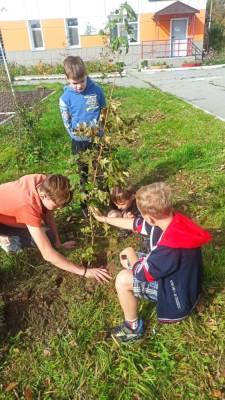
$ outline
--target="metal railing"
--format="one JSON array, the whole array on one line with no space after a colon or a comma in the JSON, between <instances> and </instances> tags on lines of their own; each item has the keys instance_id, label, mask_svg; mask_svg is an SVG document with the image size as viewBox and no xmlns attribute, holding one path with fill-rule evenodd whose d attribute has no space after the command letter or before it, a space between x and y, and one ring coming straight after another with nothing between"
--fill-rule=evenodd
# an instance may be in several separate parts
<instances>
[{"instance_id":1,"label":"metal railing","mask_svg":"<svg viewBox=\"0 0 225 400\"><path fill-rule=\"evenodd\" d=\"M203 57L203 53L201 49L192 41L192 54L195 58L195 60L200 59L201 61Z\"/></svg>"},{"instance_id":2,"label":"metal railing","mask_svg":"<svg viewBox=\"0 0 225 400\"><path fill-rule=\"evenodd\" d=\"M166 58L177 57L181 57L194 56L196 60L198 57L202 57L202 52L194 43L192 38L186 38L188 39L178 40L179 39L165 40L143 41L141 45L141 58L143 59Z\"/></svg>"}]
</instances>

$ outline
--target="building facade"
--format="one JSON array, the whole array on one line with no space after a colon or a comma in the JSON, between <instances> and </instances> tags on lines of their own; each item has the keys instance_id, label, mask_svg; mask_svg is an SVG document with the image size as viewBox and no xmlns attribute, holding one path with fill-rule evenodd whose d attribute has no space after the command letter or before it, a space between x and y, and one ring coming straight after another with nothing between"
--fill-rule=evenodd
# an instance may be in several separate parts
<instances>
[{"instance_id":1,"label":"building facade","mask_svg":"<svg viewBox=\"0 0 225 400\"><path fill-rule=\"evenodd\" d=\"M99 0L95 2L91 0L66 0L62 1L56 0L0 0L0 27L4 46L8 60L27 65L40 61L54 63L61 62L64 55L73 54L79 55L86 60L97 60L105 44L103 32L109 17L122 3L118 0ZM156 0L128 0L129 5L134 9L137 19L131 23L132 33L129 38L130 48L126 61L128 65L135 64L141 59L171 58L191 56L195 48L202 49L204 34L206 0L190 0L178 1ZM124 35L123 22L117 25L115 34L119 36Z\"/></svg>"}]
</instances>

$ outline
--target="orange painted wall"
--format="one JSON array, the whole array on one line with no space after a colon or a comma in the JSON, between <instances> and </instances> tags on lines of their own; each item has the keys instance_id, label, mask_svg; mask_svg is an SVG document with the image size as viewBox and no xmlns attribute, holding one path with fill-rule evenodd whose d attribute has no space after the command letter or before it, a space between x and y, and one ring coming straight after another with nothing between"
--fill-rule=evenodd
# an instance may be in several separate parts
<instances>
[{"instance_id":1,"label":"orange painted wall","mask_svg":"<svg viewBox=\"0 0 225 400\"><path fill-rule=\"evenodd\" d=\"M16 51L31 50L31 47L28 34L28 27L26 21L15 21L9 22L1 22L0 28L2 32L5 47L7 51ZM63 19L54 19L50 20L42 20L41 22L45 49L50 49L65 48L67 45L67 40L65 28ZM98 47L104 46L105 38L103 35L80 35L80 45L85 48Z\"/></svg>"},{"instance_id":2,"label":"orange painted wall","mask_svg":"<svg viewBox=\"0 0 225 400\"><path fill-rule=\"evenodd\" d=\"M61 48L65 48L67 44L66 31L65 33L64 20L62 19L56 19L52 20L42 20L42 29L45 47L47 49Z\"/></svg>"},{"instance_id":3,"label":"orange painted wall","mask_svg":"<svg viewBox=\"0 0 225 400\"><path fill-rule=\"evenodd\" d=\"M1 22L0 26L2 33L5 47L7 51L14 51L31 50L26 21L9 21L7 22ZM144 41L159 40L168 40L170 37L170 18L176 18L176 16L165 16L160 18L157 23L154 19L154 14L150 13L146 13L144 14L140 14L139 20L140 38L140 42ZM67 39L63 19L55 19L49 20L42 20L42 28L45 48L50 49L65 48L67 45ZM104 35L80 35L80 46L84 48L100 47L104 46ZM201 10L201 12L195 16L195 27L194 38L197 40L202 40L204 35L205 10ZM192 38L192 24L190 21L188 35Z\"/></svg>"},{"instance_id":4,"label":"orange painted wall","mask_svg":"<svg viewBox=\"0 0 225 400\"><path fill-rule=\"evenodd\" d=\"M166 16L159 17L158 21L154 21L154 14L140 14L140 41L165 40L170 40L170 20L173 18L178 18L176 15ZM199 14L196 14L195 19L194 38L197 40L202 40L204 35L205 10L201 10ZM193 27L192 23L193 23L192 17L189 17L189 23L188 36L192 37ZM179 15L179 18L184 18L188 15Z\"/></svg>"},{"instance_id":5,"label":"orange painted wall","mask_svg":"<svg viewBox=\"0 0 225 400\"><path fill-rule=\"evenodd\" d=\"M205 20L205 16L206 12L205 10L200 10L200 12L201 13L197 14L195 25L195 34L194 36L196 40L202 40L204 35Z\"/></svg>"},{"instance_id":6,"label":"orange painted wall","mask_svg":"<svg viewBox=\"0 0 225 400\"><path fill-rule=\"evenodd\" d=\"M27 27L27 23L24 21L14 21L12 22L1 22L0 26L3 37L4 45L6 50L9 51L15 51L30 50L30 45Z\"/></svg>"},{"instance_id":7,"label":"orange painted wall","mask_svg":"<svg viewBox=\"0 0 225 400\"><path fill-rule=\"evenodd\" d=\"M156 25L154 20L153 19L154 14L148 13L144 13L146 14L140 14L139 19L140 40L141 41L145 41L156 40Z\"/></svg>"},{"instance_id":8,"label":"orange painted wall","mask_svg":"<svg viewBox=\"0 0 225 400\"><path fill-rule=\"evenodd\" d=\"M102 35L81 35L80 37L81 47L88 48L95 47L99 47L104 46L105 42L105 37Z\"/></svg>"}]
</instances>

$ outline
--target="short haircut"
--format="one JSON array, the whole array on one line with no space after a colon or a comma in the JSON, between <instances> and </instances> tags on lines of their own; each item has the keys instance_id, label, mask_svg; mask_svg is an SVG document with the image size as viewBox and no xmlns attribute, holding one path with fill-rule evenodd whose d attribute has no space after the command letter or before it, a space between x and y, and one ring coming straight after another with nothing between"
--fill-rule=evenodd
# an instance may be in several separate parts
<instances>
[{"instance_id":1,"label":"short haircut","mask_svg":"<svg viewBox=\"0 0 225 400\"><path fill-rule=\"evenodd\" d=\"M78 56L69 56L65 58L64 63L64 71L67 78L67 79L71 79L78 80L83 79L86 75L86 70L85 65L82 59Z\"/></svg>"},{"instance_id":2,"label":"short haircut","mask_svg":"<svg viewBox=\"0 0 225 400\"><path fill-rule=\"evenodd\" d=\"M119 204L123 203L123 202L131 199L131 198L134 194L134 192L131 187L124 189L118 186L114 187L113 187L110 192L110 197L113 202L117 204Z\"/></svg>"},{"instance_id":3,"label":"short haircut","mask_svg":"<svg viewBox=\"0 0 225 400\"><path fill-rule=\"evenodd\" d=\"M48 175L46 179L41 183L39 187L49 198L55 202L58 207L62 207L69 203L72 199L73 194L71 190L69 178L59 174L56 174L52 175Z\"/></svg>"},{"instance_id":4,"label":"short haircut","mask_svg":"<svg viewBox=\"0 0 225 400\"><path fill-rule=\"evenodd\" d=\"M141 187L136 193L136 198L137 206L140 211L143 215L148 215L154 218L158 219L162 219L169 216L171 213L173 208L172 205L172 194L171 189L166 183L162 182L158 182L145 186Z\"/></svg>"}]
</instances>

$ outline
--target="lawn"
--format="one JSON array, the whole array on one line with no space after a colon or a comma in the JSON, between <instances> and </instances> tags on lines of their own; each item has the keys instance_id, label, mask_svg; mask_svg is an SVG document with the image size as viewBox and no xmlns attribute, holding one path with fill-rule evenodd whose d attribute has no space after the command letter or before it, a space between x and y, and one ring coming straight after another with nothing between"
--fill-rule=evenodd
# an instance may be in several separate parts
<instances>
[{"instance_id":1,"label":"lawn","mask_svg":"<svg viewBox=\"0 0 225 400\"><path fill-rule=\"evenodd\" d=\"M153 89L116 88L113 95L121 101L123 116L141 113L145 117L140 124L138 146L122 147L118 150L129 168L132 182L138 186L160 180L166 180L173 187L175 208L190 216L213 234L214 242L204 248L204 281L202 297L197 309L185 322L172 325L161 325L157 322L154 305L145 301L140 304L140 314L146 321L146 333L143 339L133 344L118 344L109 338L109 328L122 320L122 314L116 298L114 283L99 285L64 272L44 262L34 249L12 257L0 252L0 308L4 309L5 321L0 348L0 399L81 400L200 400L225 399L225 238L224 234L225 220L225 149L225 124L172 96ZM45 110L40 122L41 158L35 149L28 149L23 159L22 167L17 168L18 145L17 128L12 125L0 127L1 150L0 154L1 182L14 179L23 174L39 172L49 173L58 172L69 176L76 181L74 166L70 154L70 143L62 124L58 109L58 99L62 89L61 85L48 85L56 91L45 102ZM58 213L57 218L64 240L76 237L78 248L65 254L72 260L80 262L82 258L82 241L89 241L75 196L74 203ZM121 238L116 229L110 228L110 236L101 239L99 261L104 260L114 277L119 269L118 253L129 243L139 246L135 236ZM105 87L107 95L110 88Z\"/></svg>"}]
</instances>

